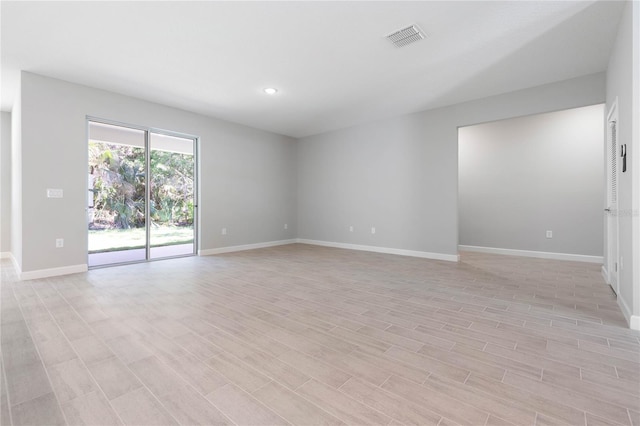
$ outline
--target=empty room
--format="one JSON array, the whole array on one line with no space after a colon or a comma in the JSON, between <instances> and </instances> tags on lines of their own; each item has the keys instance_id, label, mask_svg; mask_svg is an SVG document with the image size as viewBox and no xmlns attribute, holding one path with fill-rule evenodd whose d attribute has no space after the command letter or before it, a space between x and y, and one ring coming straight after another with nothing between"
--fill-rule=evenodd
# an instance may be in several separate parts
<instances>
[{"instance_id":1,"label":"empty room","mask_svg":"<svg viewBox=\"0 0 640 426\"><path fill-rule=\"evenodd\" d=\"M0 10L0 425L17 425L640 425L640 1L139 1L1 1Z\"/></svg>"}]
</instances>

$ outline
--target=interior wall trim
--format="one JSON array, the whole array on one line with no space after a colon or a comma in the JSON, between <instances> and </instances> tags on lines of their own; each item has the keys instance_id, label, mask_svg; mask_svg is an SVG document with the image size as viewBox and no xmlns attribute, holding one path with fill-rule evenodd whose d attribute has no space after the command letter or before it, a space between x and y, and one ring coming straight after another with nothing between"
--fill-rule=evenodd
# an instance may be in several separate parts
<instances>
[{"instance_id":1,"label":"interior wall trim","mask_svg":"<svg viewBox=\"0 0 640 426\"><path fill-rule=\"evenodd\" d=\"M549 252L522 250L486 247L465 245L459 245L458 248L461 251L465 251L486 253L507 255L539 258L546 259L562 260L584 262L602 264L604 259L603 256L595 256L575 254Z\"/></svg>"},{"instance_id":2,"label":"interior wall trim","mask_svg":"<svg viewBox=\"0 0 640 426\"><path fill-rule=\"evenodd\" d=\"M604 263L603 264L601 268L601 274L604 280L607 284L610 284L610 280L608 271Z\"/></svg>"},{"instance_id":3,"label":"interior wall trim","mask_svg":"<svg viewBox=\"0 0 640 426\"><path fill-rule=\"evenodd\" d=\"M209 249L199 250L198 253L199 256L205 256L233 252L256 249L296 243L297 241L294 239L290 239L288 240L284 240L272 241L266 242L232 246Z\"/></svg>"},{"instance_id":4,"label":"interior wall trim","mask_svg":"<svg viewBox=\"0 0 640 426\"><path fill-rule=\"evenodd\" d=\"M414 257L438 260L442 260L455 262L459 262L459 255L418 251L365 245L360 245L345 243L324 241L305 239L297 239L298 243L345 249L365 251Z\"/></svg>"},{"instance_id":5,"label":"interior wall trim","mask_svg":"<svg viewBox=\"0 0 640 426\"><path fill-rule=\"evenodd\" d=\"M70 274L88 272L88 264L80 264L78 265L73 265L69 266L37 270L29 271L20 272L17 268L19 280L29 280L45 278Z\"/></svg>"},{"instance_id":6,"label":"interior wall trim","mask_svg":"<svg viewBox=\"0 0 640 426\"><path fill-rule=\"evenodd\" d=\"M640 316L636 315L632 315L629 319L629 325L630 329L636 330L640 331Z\"/></svg>"}]
</instances>

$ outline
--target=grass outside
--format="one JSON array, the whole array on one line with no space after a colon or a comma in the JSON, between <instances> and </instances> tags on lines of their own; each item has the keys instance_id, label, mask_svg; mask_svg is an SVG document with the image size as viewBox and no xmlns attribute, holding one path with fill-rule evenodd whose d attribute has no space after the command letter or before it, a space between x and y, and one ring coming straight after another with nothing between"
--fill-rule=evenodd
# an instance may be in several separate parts
<instances>
[{"instance_id":1,"label":"grass outside","mask_svg":"<svg viewBox=\"0 0 640 426\"><path fill-rule=\"evenodd\" d=\"M131 229L89 230L89 253L95 253L144 248L146 243L146 237L145 228L135 228ZM151 227L151 247L191 243L193 242L193 227L189 226L180 227L170 226Z\"/></svg>"}]
</instances>

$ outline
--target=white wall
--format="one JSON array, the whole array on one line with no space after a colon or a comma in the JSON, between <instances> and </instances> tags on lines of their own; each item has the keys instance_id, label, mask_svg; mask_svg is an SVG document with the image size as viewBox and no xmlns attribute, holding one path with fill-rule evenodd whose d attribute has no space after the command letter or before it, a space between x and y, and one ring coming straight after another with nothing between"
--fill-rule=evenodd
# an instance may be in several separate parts
<instances>
[{"instance_id":1,"label":"white wall","mask_svg":"<svg viewBox=\"0 0 640 426\"><path fill-rule=\"evenodd\" d=\"M604 106L600 104L586 107L516 118L459 128L459 239L461 245L505 249L581 255L601 257L603 253L603 195L604 191L603 126ZM546 230L552 230L552 239L546 238Z\"/></svg>"},{"instance_id":2,"label":"white wall","mask_svg":"<svg viewBox=\"0 0 640 426\"><path fill-rule=\"evenodd\" d=\"M636 213L632 221L632 257L633 265L632 284L634 296L633 297L633 313L630 319L630 324L633 329L640 330L640 4L637 2L633 2L632 7L633 22L632 37L633 43L632 54L633 58L632 85L632 137L630 159L628 160L633 165L632 174L632 205L633 209Z\"/></svg>"},{"instance_id":3,"label":"white wall","mask_svg":"<svg viewBox=\"0 0 640 426\"><path fill-rule=\"evenodd\" d=\"M11 148L11 114L7 112L1 112L0 115L0 253L6 254L10 253L11 243Z\"/></svg>"},{"instance_id":4,"label":"white wall","mask_svg":"<svg viewBox=\"0 0 640 426\"><path fill-rule=\"evenodd\" d=\"M638 30L638 18L640 3L633 1L626 4L621 20L615 44L610 59L607 74L607 92L606 103L608 112L617 98L618 102L618 140L620 144L627 144L628 156L628 168L626 173L618 172L619 247L619 288L618 301L632 328L640 329L640 295L639 262L640 254L638 244L640 238L638 200L640 189L638 174L640 173L640 163L638 159L639 144L637 130L639 115L637 100L638 90L637 86L639 78L638 53L640 46ZM637 131L633 138L634 127ZM636 21L634 25L634 13Z\"/></svg>"},{"instance_id":5,"label":"white wall","mask_svg":"<svg viewBox=\"0 0 640 426\"><path fill-rule=\"evenodd\" d=\"M199 213L201 222L199 245L201 250L290 239L296 237L296 143L294 139L124 96L29 73L23 72L21 87L21 124L17 122L16 130L21 131L21 160L14 156L17 176L13 183L17 186L22 178L22 211L14 211L23 226L15 225L23 247L13 245L21 259L22 273L66 267L69 271L87 264L86 197L87 149L86 115L200 136L200 188ZM46 188L60 188L64 190L64 199L46 199ZM65 238L65 248L55 249L55 238ZM222 227L227 227L228 235L219 235ZM289 225L288 231L283 229L284 222Z\"/></svg>"},{"instance_id":6,"label":"white wall","mask_svg":"<svg viewBox=\"0 0 640 426\"><path fill-rule=\"evenodd\" d=\"M458 169L457 147L458 127L509 118L603 103L605 99L605 76L601 73L429 111L409 115L300 139L298 149L298 234L299 238L334 243L362 245L456 256L458 243L458 207L457 203ZM372 226L376 226L376 235L369 233ZM355 232L349 232L349 225L355 226Z\"/></svg>"}]
</instances>

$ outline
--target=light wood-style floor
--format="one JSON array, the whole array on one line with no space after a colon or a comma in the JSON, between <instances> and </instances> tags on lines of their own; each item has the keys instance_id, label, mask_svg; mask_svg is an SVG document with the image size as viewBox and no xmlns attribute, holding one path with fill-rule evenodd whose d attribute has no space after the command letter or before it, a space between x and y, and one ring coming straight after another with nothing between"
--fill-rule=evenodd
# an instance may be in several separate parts
<instances>
[{"instance_id":1,"label":"light wood-style floor","mask_svg":"<svg viewBox=\"0 0 640 426\"><path fill-rule=\"evenodd\" d=\"M469 253L456 263L301 245L293 245L208 257L196 257L97 270L64 277L18 282L9 262L2 261L1 309L2 386L2 425L103 424L153 425L168 424L308 425L323 424L380 425L460 425L640 424L640 333L628 330L611 291L601 278L599 265Z\"/></svg>"}]
</instances>

